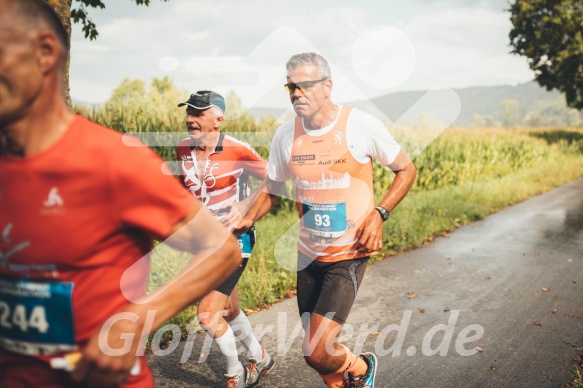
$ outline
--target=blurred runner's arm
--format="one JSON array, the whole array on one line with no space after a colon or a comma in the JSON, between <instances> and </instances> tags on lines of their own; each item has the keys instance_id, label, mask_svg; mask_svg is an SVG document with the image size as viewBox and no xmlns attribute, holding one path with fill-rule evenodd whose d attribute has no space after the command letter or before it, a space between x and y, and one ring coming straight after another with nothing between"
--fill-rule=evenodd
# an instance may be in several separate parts
<instances>
[{"instance_id":1,"label":"blurred runner's arm","mask_svg":"<svg viewBox=\"0 0 583 388\"><path fill-rule=\"evenodd\" d=\"M237 241L197 200L191 210L185 217L174 225L165 243L175 248L195 254L184 270L174 278L151 294L133 303L128 304L120 316L129 317L115 320L111 327L105 327L90 338L86 347L82 350L83 356L72 373L72 378L96 386L119 385L124 382L134 364L136 355L142 342L140 337L152 334L145 325L148 314L153 315L152 331L183 309L205 295L207 291L218 285L227 278L241 261L241 255ZM108 354L104 349L104 344L107 349L120 349L114 354ZM127 350L126 339L131 342L131 347Z\"/></svg>"}]
</instances>

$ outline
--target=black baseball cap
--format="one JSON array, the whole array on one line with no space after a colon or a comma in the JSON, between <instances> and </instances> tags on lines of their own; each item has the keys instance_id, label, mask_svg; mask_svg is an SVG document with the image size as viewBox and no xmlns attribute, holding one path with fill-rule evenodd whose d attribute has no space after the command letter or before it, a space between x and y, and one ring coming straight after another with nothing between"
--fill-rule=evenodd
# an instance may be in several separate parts
<instances>
[{"instance_id":1,"label":"black baseball cap","mask_svg":"<svg viewBox=\"0 0 583 388\"><path fill-rule=\"evenodd\" d=\"M196 109L204 110L214 106L221 110L224 114L226 108L225 101L223 97L219 94L215 92L207 90L202 90L190 95L188 100L177 105L179 107L186 105L188 105Z\"/></svg>"}]
</instances>

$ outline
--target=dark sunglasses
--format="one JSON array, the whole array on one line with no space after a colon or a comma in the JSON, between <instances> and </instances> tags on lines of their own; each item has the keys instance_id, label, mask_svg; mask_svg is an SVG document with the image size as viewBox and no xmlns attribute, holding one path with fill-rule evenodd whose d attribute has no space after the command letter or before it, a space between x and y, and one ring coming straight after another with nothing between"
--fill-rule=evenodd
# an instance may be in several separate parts
<instances>
[{"instance_id":1,"label":"dark sunglasses","mask_svg":"<svg viewBox=\"0 0 583 388\"><path fill-rule=\"evenodd\" d=\"M309 89L313 88L315 84L324 81L328 79L329 78L322 78L324 79L314 80L304 81L296 83L291 83L291 82L284 85L286 91L291 94L292 93L297 89L298 89L303 93Z\"/></svg>"}]
</instances>

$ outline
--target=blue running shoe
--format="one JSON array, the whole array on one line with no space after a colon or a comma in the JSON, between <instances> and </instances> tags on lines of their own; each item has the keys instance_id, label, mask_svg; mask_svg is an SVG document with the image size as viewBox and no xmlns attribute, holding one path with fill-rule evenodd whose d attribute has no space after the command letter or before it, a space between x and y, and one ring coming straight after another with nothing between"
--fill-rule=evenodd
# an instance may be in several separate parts
<instances>
[{"instance_id":1,"label":"blue running shoe","mask_svg":"<svg viewBox=\"0 0 583 388\"><path fill-rule=\"evenodd\" d=\"M365 362L368 366L367 371L362 375L353 377L349 373L348 378L348 388L374 388L374 384L377 366L377 357L372 353L368 352L360 355L360 356Z\"/></svg>"}]
</instances>

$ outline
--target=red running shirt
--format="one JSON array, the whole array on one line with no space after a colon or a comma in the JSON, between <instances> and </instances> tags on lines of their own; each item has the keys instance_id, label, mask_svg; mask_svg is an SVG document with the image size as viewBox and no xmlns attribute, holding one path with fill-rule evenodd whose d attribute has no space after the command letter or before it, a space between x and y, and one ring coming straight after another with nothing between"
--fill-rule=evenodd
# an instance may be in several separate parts
<instances>
[{"instance_id":1,"label":"red running shirt","mask_svg":"<svg viewBox=\"0 0 583 388\"><path fill-rule=\"evenodd\" d=\"M44 363L30 359L31 355L46 361L45 355L72 351L100 329L102 323L128 303L126 296L137 297L144 294L149 270L149 259L139 260L148 254L154 237L165 238L174 225L186 215L194 204L193 197L168 173L163 173L162 160L152 151L137 140L101 126L77 115L62 137L48 149L31 157L21 158L5 155L0 157L0 311L0 365L28 363L36 368ZM140 386L151 386L151 373L144 367L140 375L129 380ZM125 270L136 263L142 269L124 280L124 294L119 283ZM47 368L38 373L57 373ZM0 375L8 370L0 368Z\"/></svg>"}]
</instances>

